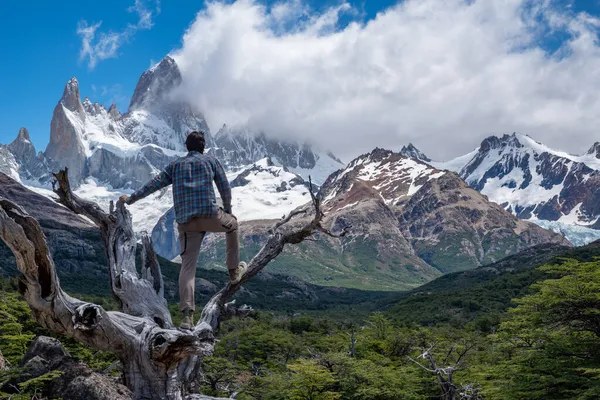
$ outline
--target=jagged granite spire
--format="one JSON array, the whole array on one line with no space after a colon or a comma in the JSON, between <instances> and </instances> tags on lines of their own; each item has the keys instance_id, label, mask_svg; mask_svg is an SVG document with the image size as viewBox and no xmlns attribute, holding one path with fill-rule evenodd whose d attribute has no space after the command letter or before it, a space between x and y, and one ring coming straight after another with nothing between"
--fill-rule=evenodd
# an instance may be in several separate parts
<instances>
[{"instance_id":1,"label":"jagged granite spire","mask_svg":"<svg viewBox=\"0 0 600 400\"><path fill-rule=\"evenodd\" d=\"M22 164L28 164L32 163L36 156L36 152L35 148L30 139L28 131L25 127L20 128L17 138L7 146L8 148L13 154L18 161Z\"/></svg>"},{"instance_id":2,"label":"jagged granite spire","mask_svg":"<svg viewBox=\"0 0 600 400\"><path fill-rule=\"evenodd\" d=\"M123 115L119 112L115 103L112 103L108 111L108 113L111 117L112 119L116 121L120 119L122 116Z\"/></svg>"},{"instance_id":3,"label":"jagged granite spire","mask_svg":"<svg viewBox=\"0 0 600 400\"><path fill-rule=\"evenodd\" d=\"M429 158L422 152L418 149L411 143L409 143L408 146L403 146L401 150L400 149L400 154L401 154L407 157L428 162L433 161Z\"/></svg>"},{"instance_id":4,"label":"jagged granite spire","mask_svg":"<svg viewBox=\"0 0 600 400\"><path fill-rule=\"evenodd\" d=\"M86 165L86 155L84 146L81 135L83 134L82 129L85 125L85 112L82 104L80 100L80 93L77 79L74 76L66 85L61 98L54 110L51 123L50 136L50 141L46 149L45 154L52 162L55 168L61 168L68 167L71 180L75 185L84 177Z\"/></svg>"},{"instance_id":5,"label":"jagged granite spire","mask_svg":"<svg viewBox=\"0 0 600 400\"><path fill-rule=\"evenodd\" d=\"M182 81L182 77L179 69L174 59L167 55L163 60L142 74L137 84L130 102L129 111L143 108L147 109L152 108L162 102L172 89L178 88Z\"/></svg>"},{"instance_id":6,"label":"jagged granite spire","mask_svg":"<svg viewBox=\"0 0 600 400\"><path fill-rule=\"evenodd\" d=\"M79 113L82 117L84 115L84 111L83 106L80 99L80 93L78 81L74 76L67 82L60 101L68 110Z\"/></svg>"},{"instance_id":7,"label":"jagged granite spire","mask_svg":"<svg viewBox=\"0 0 600 400\"><path fill-rule=\"evenodd\" d=\"M153 144L176 151L185 151L185 139L190 131L199 130L206 132L207 147L213 147L214 143L208 126L202 114L193 108L190 103L173 94L182 82L182 76L178 66L173 58L166 56L163 60L142 74L137 84L129 106L128 113L123 117L125 125L124 135L131 141L142 144ZM165 122L157 126L153 122L157 118L148 118L149 113Z\"/></svg>"}]
</instances>

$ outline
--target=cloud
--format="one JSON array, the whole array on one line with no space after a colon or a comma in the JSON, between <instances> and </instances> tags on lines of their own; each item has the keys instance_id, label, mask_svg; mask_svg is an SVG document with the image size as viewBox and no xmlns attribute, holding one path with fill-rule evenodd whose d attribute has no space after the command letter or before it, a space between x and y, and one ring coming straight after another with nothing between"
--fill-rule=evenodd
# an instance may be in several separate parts
<instances>
[{"instance_id":1,"label":"cloud","mask_svg":"<svg viewBox=\"0 0 600 400\"><path fill-rule=\"evenodd\" d=\"M134 4L127 9L128 12L136 14L138 18L137 24L128 24L122 31L116 32L97 32L102 25L102 21L90 25L87 21L83 20L78 22L77 33L82 41L82 46L80 52L80 60L88 59L88 67L93 70L98 62L108 59L118 57L118 51L121 46L126 43L140 30L147 30L152 28L153 24L153 19L160 11L160 2L156 0L155 8L149 9L143 0L135 0Z\"/></svg>"},{"instance_id":2,"label":"cloud","mask_svg":"<svg viewBox=\"0 0 600 400\"><path fill-rule=\"evenodd\" d=\"M598 42L599 18L585 13L577 13L553 0L406 0L380 13L368 22L356 20L340 28L340 15L357 15L346 2L318 13L297 0L268 7L251 0L239 0L231 4L213 2L200 12L183 37L182 47L172 53L182 71L184 84L179 95L191 100L205 115L213 130L223 124L245 126L281 137L312 141L331 149L345 159L379 146L394 149L411 141L431 157L441 160L463 154L477 146L485 135L517 132L526 133L547 144L574 152L583 152L599 137L596 127L600 125L600 48Z\"/></svg>"}]
</instances>

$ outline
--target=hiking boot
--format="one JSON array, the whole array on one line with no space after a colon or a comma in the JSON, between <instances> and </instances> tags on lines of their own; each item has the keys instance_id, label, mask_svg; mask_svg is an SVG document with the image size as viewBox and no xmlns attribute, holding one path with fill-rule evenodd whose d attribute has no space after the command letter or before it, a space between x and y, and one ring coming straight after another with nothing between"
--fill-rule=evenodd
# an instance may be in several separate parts
<instances>
[{"instance_id":1,"label":"hiking boot","mask_svg":"<svg viewBox=\"0 0 600 400\"><path fill-rule=\"evenodd\" d=\"M180 324L180 329L189 330L191 330L193 326L193 314L194 310L186 309L182 311L183 317Z\"/></svg>"},{"instance_id":2,"label":"hiking boot","mask_svg":"<svg viewBox=\"0 0 600 400\"><path fill-rule=\"evenodd\" d=\"M239 283L241 279L247 270L248 266L245 262L240 262L237 268L229 270L230 285L231 284L235 284Z\"/></svg>"}]
</instances>

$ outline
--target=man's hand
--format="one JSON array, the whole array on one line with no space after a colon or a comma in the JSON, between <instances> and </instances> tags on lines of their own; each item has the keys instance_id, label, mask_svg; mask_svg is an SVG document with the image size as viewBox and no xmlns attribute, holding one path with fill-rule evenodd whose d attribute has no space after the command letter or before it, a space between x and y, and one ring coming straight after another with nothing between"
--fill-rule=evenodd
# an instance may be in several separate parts
<instances>
[{"instance_id":1,"label":"man's hand","mask_svg":"<svg viewBox=\"0 0 600 400\"><path fill-rule=\"evenodd\" d=\"M119 200L125 203L126 205L129 198L129 196L127 195L123 195L119 197Z\"/></svg>"}]
</instances>

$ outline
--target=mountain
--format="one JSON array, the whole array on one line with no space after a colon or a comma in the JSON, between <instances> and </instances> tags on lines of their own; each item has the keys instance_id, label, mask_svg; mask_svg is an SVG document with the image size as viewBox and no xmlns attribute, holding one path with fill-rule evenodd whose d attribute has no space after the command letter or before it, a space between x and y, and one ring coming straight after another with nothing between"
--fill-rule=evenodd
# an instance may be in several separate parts
<instances>
[{"instance_id":1,"label":"mountain","mask_svg":"<svg viewBox=\"0 0 600 400\"><path fill-rule=\"evenodd\" d=\"M73 77L66 85L63 95L55 108L51 124L50 141L44 154L50 161L53 169L68 166L75 187L89 177L113 188L136 189L176 158L186 153L184 142L187 134L194 129L206 132L207 153L216 155L222 159L229 170L234 171L269 156L278 165L297 170L304 175L313 174L324 177L342 165L334 156L324 156L309 146L268 138L265 134L251 133L246 130L232 132L224 126L214 139L203 115L189 104L177 99L176 91L182 83L181 73L174 59L168 56L160 62L142 74L134 91L127 113L122 115L113 103L108 111L100 104L92 102L86 97L82 104L78 80Z\"/></svg>"},{"instance_id":2,"label":"mountain","mask_svg":"<svg viewBox=\"0 0 600 400\"><path fill-rule=\"evenodd\" d=\"M314 182L321 184L334 171L343 167L342 162L332 154L315 151L308 143L302 144L291 142L284 142L269 138L263 133L256 134L246 129L232 129L225 125L216 133L214 141L215 145L207 152L214 155L232 170L242 166L249 165L263 158L270 158L278 165L284 166L292 172L302 175L306 180L310 174Z\"/></svg>"},{"instance_id":3,"label":"mountain","mask_svg":"<svg viewBox=\"0 0 600 400\"><path fill-rule=\"evenodd\" d=\"M455 173L438 170L423 162L383 149L376 149L351 161L346 167L332 174L321 187L319 194L323 199L324 224L336 233L347 227L349 232L343 239L334 239L320 235L319 241L306 243L290 249L273 262L272 270L297 276L309 282L325 285L346 285L366 289L405 290L422 284L444 273L469 269L495 261L540 243L554 243L571 246L562 236L543 229L534 224L521 221L471 188ZM241 224L242 252L245 257L251 256L273 221L246 221ZM222 235L212 235L207 237L200 264L206 267L223 268L224 247Z\"/></svg>"},{"instance_id":4,"label":"mountain","mask_svg":"<svg viewBox=\"0 0 600 400\"><path fill-rule=\"evenodd\" d=\"M408 146L403 146L399 153L404 156L410 158L416 159L422 161L429 162L433 161L418 149L411 143L410 142Z\"/></svg>"},{"instance_id":5,"label":"mountain","mask_svg":"<svg viewBox=\"0 0 600 400\"><path fill-rule=\"evenodd\" d=\"M457 171L468 184L521 219L535 221L553 221L561 224L583 226L600 230L600 160L598 156L600 147L597 142L585 155L577 156L554 150L522 134L515 133L499 137L493 136L485 139L475 151L448 163L432 163L438 167Z\"/></svg>"},{"instance_id":6,"label":"mountain","mask_svg":"<svg viewBox=\"0 0 600 400\"><path fill-rule=\"evenodd\" d=\"M214 138L202 113L176 97L177 88L182 84L181 73L174 59L168 56L142 74L135 89L126 113L122 114L113 103L107 110L102 104L92 102L87 96L82 100L78 79L72 78L66 83L63 93L54 110L50 131L50 140L44 153L36 154L26 129L22 129L13 143L0 146L0 171L50 197L51 172L68 166L72 185L78 195L97 202L107 209L110 200L116 199L120 194L133 192L173 161L186 153L184 143L187 133L192 130L206 131L207 153L221 157L227 168L229 178L233 179L250 165L268 157L277 165L295 172L307 180L310 175L320 184L329 174L342 166L341 162L331 154L321 152L306 144L277 140L263 133L253 133L246 129L231 130L223 127ZM169 188L142 201L131 208L136 231L152 231L158 220L173 205ZM283 203L284 209L276 212L286 213L298 205L294 202ZM266 202L262 211L269 215L270 204Z\"/></svg>"},{"instance_id":7,"label":"mountain","mask_svg":"<svg viewBox=\"0 0 600 400\"><path fill-rule=\"evenodd\" d=\"M513 299L522 297L529 292L529 287L534 283L548 278L547 274L537 269L539 266L552 263L560 263L565 257L589 262L600 255L600 240L588 245L574 249L556 244L544 244L533 247L494 263L471 270L448 274L438 278L416 289L389 297L378 303L377 308L384 309L394 318L405 323L415 323L432 326L447 323L461 327L470 322L474 328L487 332L497 326L503 314L511 305Z\"/></svg>"}]
</instances>

